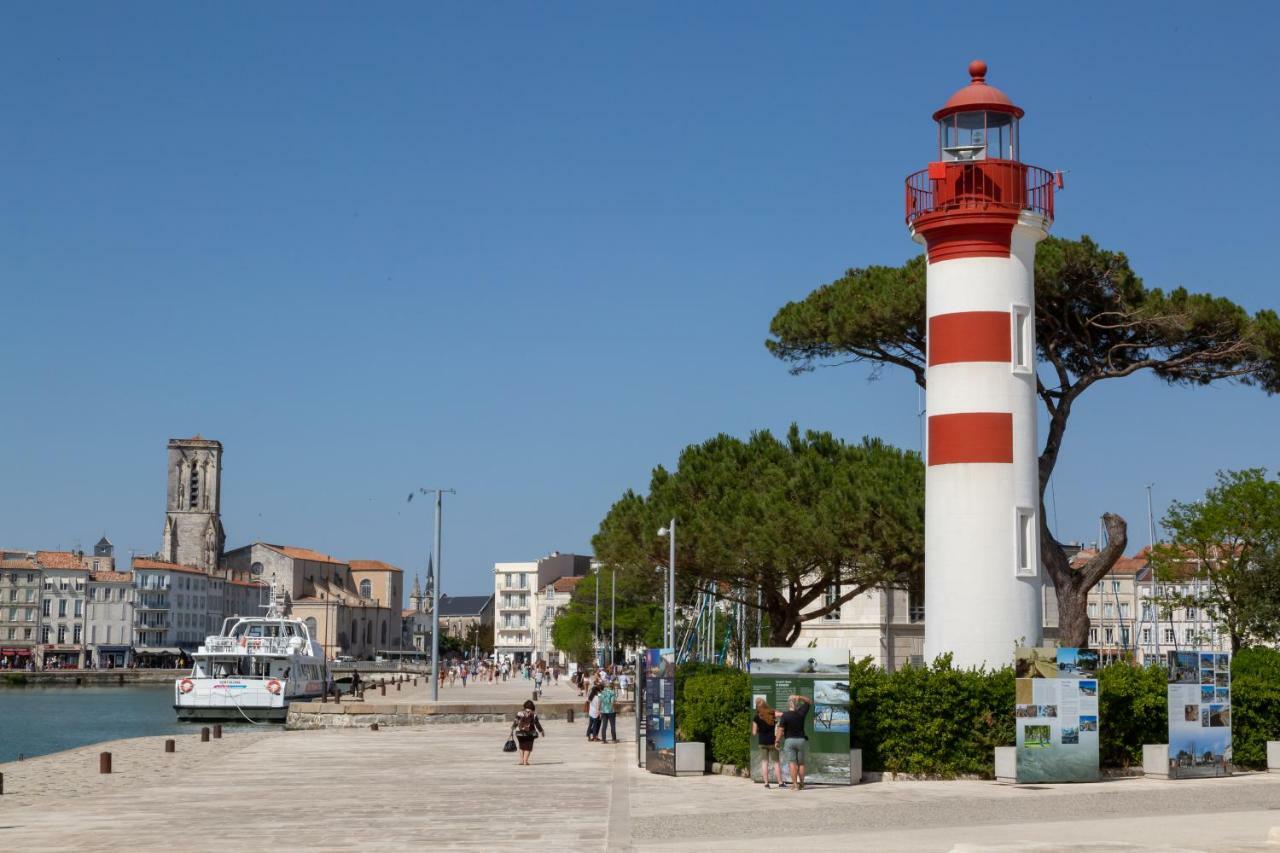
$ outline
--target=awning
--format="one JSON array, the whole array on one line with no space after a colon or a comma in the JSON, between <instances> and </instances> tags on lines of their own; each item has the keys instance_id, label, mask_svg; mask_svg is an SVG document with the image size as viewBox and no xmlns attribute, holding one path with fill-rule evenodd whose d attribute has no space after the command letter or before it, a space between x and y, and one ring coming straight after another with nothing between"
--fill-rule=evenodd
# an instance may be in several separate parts
<instances>
[{"instance_id":1,"label":"awning","mask_svg":"<svg viewBox=\"0 0 1280 853\"><path fill-rule=\"evenodd\" d=\"M4 647L0 649L0 655L6 655L29 656L33 653L31 648L12 648Z\"/></svg>"},{"instance_id":2,"label":"awning","mask_svg":"<svg viewBox=\"0 0 1280 853\"><path fill-rule=\"evenodd\" d=\"M157 648L147 648L135 649L134 653L138 656L153 655L179 655L183 653L179 648L173 647L161 647Z\"/></svg>"}]
</instances>

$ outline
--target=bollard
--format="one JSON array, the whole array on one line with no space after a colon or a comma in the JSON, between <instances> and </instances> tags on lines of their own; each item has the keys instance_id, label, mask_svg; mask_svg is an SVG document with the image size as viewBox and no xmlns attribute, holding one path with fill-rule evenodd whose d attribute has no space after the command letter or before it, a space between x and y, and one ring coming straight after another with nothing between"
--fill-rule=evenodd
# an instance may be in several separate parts
<instances>
[{"instance_id":1,"label":"bollard","mask_svg":"<svg viewBox=\"0 0 1280 853\"><path fill-rule=\"evenodd\" d=\"M123 686L125 682L124 674L120 674L118 677L118 685Z\"/></svg>"},{"instance_id":2,"label":"bollard","mask_svg":"<svg viewBox=\"0 0 1280 853\"><path fill-rule=\"evenodd\" d=\"M397 681L396 684L396 690L398 693L401 689L401 682Z\"/></svg>"},{"instance_id":3,"label":"bollard","mask_svg":"<svg viewBox=\"0 0 1280 853\"><path fill-rule=\"evenodd\" d=\"M416 687L417 685L417 678L414 678L412 684L412 686Z\"/></svg>"},{"instance_id":4,"label":"bollard","mask_svg":"<svg viewBox=\"0 0 1280 853\"><path fill-rule=\"evenodd\" d=\"M164 743L164 753L176 753L176 743L174 739L166 739Z\"/></svg>"},{"instance_id":5,"label":"bollard","mask_svg":"<svg viewBox=\"0 0 1280 853\"><path fill-rule=\"evenodd\" d=\"M0 773L0 795L3 795L3 773Z\"/></svg>"},{"instance_id":6,"label":"bollard","mask_svg":"<svg viewBox=\"0 0 1280 853\"><path fill-rule=\"evenodd\" d=\"M386 694L386 685L384 681L379 685L381 694L383 696L387 695Z\"/></svg>"},{"instance_id":7,"label":"bollard","mask_svg":"<svg viewBox=\"0 0 1280 853\"><path fill-rule=\"evenodd\" d=\"M214 739L221 739L222 735L222 724L215 724L212 731L212 735Z\"/></svg>"},{"instance_id":8,"label":"bollard","mask_svg":"<svg viewBox=\"0 0 1280 853\"><path fill-rule=\"evenodd\" d=\"M574 708L569 708L566 712L566 719L569 724L574 722Z\"/></svg>"},{"instance_id":9,"label":"bollard","mask_svg":"<svg viewBox=\"0 0 1280 853\"><path fill-rule=\"evenodd\" d=\"M370 730L373 731L379 731L379 725L376 721L370 725Z\"/></svg>"},{"instance_id":10,"label":"bollard","mask_svg":"<svg viewBox=\"0 0 1280 853\"><path fill-rule=\"evenodd\" d=\"M112 771L112 754L109 752L101 752L99 758L99 770L100 774L110 774Z\"/></svg>"},{"instance_id":11,"label":"bollard","mask_svg":"<svg viewBox=\"0 0 1280 853\"><path fill-rule=\"evenodd\" d=\"M326 689L322 694L321 700L323 704L327 704L328 700L328 692Z\"/></svg>"},{"instance_id":12,"label":"bollard","mask_svg":"<svg viewBox=\"0 0 1280 853\"><path fill-rule=\"evenodd\" d=\"M210 739L210 729L207 727L201 727L200 738L201 742L208 742Z\"/></svg>"}]
</instances>

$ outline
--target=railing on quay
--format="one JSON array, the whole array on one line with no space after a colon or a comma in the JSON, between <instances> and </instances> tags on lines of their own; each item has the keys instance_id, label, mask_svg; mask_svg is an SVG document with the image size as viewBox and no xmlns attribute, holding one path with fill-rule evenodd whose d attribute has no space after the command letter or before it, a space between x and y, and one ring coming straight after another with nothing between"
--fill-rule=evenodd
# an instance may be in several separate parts
<instances>
[{"instance_id":1,"label":"railing on quay","mask_svg":"<svg viewBox=\"0 0 1280 853\"><path fill-rule=\"evenodd\" d=\"M1047 170L1015 161L990 159L986 160L940 162L907 177L905 186L906 220L909 225L925 214L964 210L978 210L1033 211L1053 219L1056 176Z\"/></svg>"}]
</instances>

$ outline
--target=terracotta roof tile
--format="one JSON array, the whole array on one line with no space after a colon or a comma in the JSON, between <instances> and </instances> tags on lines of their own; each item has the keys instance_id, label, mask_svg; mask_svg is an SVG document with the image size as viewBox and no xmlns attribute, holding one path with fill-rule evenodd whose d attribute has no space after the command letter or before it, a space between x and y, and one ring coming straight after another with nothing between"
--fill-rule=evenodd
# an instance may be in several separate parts
<instances>
[{"instance_id":1,"label":"terracotta roof tile","mask_svg":"<svg viewBox=\"0 0 1280 853\"><path fill-rule=\"evenodd\" d=\"M351 560L347 563L352 570L371 571L402 572L401 569L385 562L377 560Z\"/></svg>"},{"instance_id":2,"label":"terracotta roof tile","mask_svg":"<svg viewBox=\"0 0 1280 853\"><path fill-rule=\"evenodd\" d=\"M132 561L132 568L136 570L140 569L149 570L165 570L204 576L209 576L207 573L195 567L163 561L145 558L134 557Z\"/></svg>"},{"instance_id":3,"label":"terracotta roof tile","mask_svg":"<svg viewBox=\"0 0 1280 853\"><path fill-rule=\"evenodd\" d=\"M83 556L70 551L36 551L36 560L43 568L58 569L84 569Z\"/></svg>"},{"instance_id":4,"label":"terracotta roof tile","mask_svg":"<svg viewBox=\"0 0 1280 853\"><path fill-rule=\"evenodd\" d=\"M580 576L569 576L556 579L551 585L556 592L572 592L583 578Z\"/></svg>"},{"instance_id":5,"label":"terracotta roof tile","mask_svg":"<svg viewBox=\"0 0 1280 853\"><path fill-rule=\"evenodd\" d=\"M90 579L95 582L104 583L113 583L132 582L134 576L129 572L103 571L92 571L90 574Z\"/></svg>"},{"instance_id":6,"label":"terracotta roof tile","mask_svg":"<svg viewBox=\"0 0 1280 853\"><path fill-rule=\"evenodd\" d=\"M271 545L267 543L268 547L294 559L342 565L347 565L346 561L309 549L290 546Z\"/></svg>"}]
</instances>

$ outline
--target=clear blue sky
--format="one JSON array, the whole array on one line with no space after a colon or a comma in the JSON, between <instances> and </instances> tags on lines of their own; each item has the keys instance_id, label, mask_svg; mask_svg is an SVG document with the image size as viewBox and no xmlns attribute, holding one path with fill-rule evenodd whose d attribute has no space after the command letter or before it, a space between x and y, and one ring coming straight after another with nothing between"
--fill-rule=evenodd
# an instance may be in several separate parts
<instances>
[{"instance_id":1,"label":"clear blue sky","mask_svg":"<svg viewBox=\"0 0 1280 853\"><path fill-rule=\"evenodd\" d=\"M901 262L918 252L902 224L902 178L929 161L936 137L929 114L963 83L969 59L986 58L992 81L1025 107L1023 158L1069 172L1054 231L1126 251L1149 284L1213 290L1253 309L1280 305L1274 274L1274 202L1280 195L1274 5L1155 4L866 6L870 4L218 4L213 8L128 4L9 4L0 31L0 261L5 309L0 354L0 544L10 547L88 546L105 531L123 551L157 549L163 525L166 439L200 433L225 443L223 514L230 548L258 538L421 568L430 544L430 502L404 498L418 484L456 487L446 507L446 592L485 592L494 561L532 559L552 550L586 552L599 520L625 487L644 488L651 468L715 433L804 426L917 447L916 391L906 374L846 367L795 378L761 346L773 311L854 265ZM1277 401L1246 389L1171 390L1146 377L1091 390L1076 411L1049 508L1061 538L1092 539L1104 509L1129 518L1135 549L1147 542L1144 482L1154 481L1158 514L1170 498L1198 496L1219 467L1276 466Z\"/></svg>"}]
</instances>

